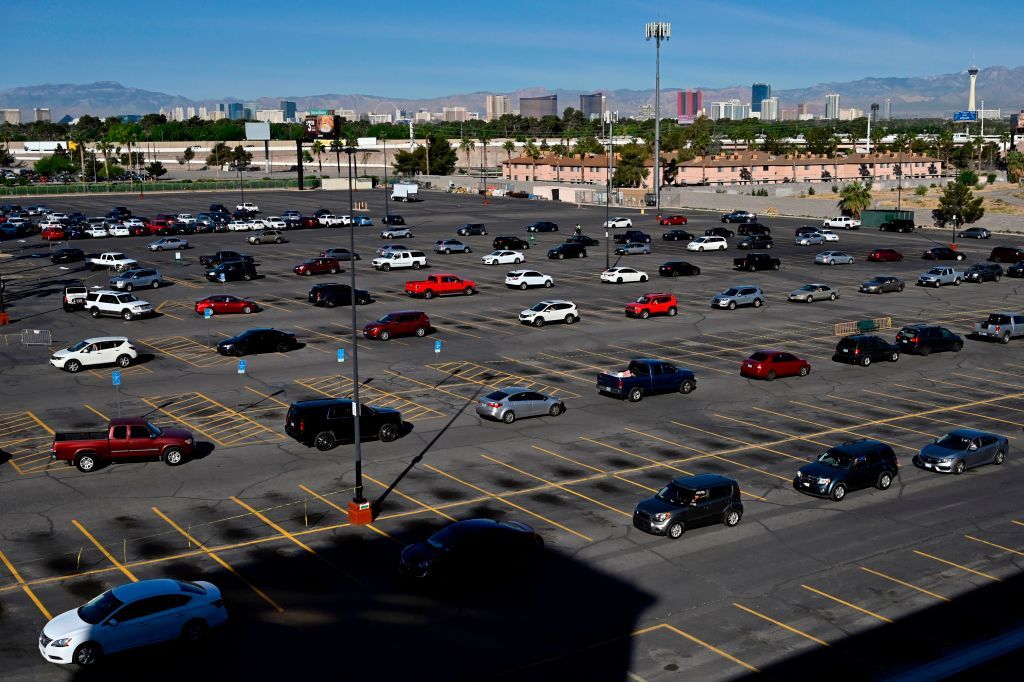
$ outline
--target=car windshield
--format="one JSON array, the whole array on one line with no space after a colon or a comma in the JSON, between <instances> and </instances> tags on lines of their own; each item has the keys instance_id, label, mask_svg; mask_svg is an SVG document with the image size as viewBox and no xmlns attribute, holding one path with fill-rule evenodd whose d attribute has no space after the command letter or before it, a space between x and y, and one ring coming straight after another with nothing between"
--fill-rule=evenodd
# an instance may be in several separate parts
<instances>
[{"instance_id":1,"label":"car windshield","mask_svg":"<svg viewBox=\"0 0 1024 682\"><path fill-rule=\"evenodd\" d=\"M146 421L145 425L147 429L152 435L153 437L157 437L162 434L162 430L150 422Z\"/></svg>"},{"instance_id":2,"label":"car windshield","mask_svg":"<svg viewBox=\"0 0 1024 682\"><path fill-rule=\"evenodd\" d=\"M391 314L386 314L377 320L378 323L386 323L391 322L393 318Z\"/></svg>"},{"instance_id":3,"label":"car windshield","mask_svg":"<svg viewBox=\"0 0 1024 682\"><path fill-rule=\"evenodd\" d=\"M91 344L89 341L83 340L72 346L67 350L71 352L76 352L81 350Z\"/></svg>"},{"instance_id":4,"label":"car windshield","mask_svg":"<svg viewBox=\"0 0 1024 682\"><path fill-rule=\"evenodd\" d=\"M967 449L972 440L963 436L951 433L936 441L936 445L947 449L960 451Z\"/></svg>"},{"instance_id":5,"label":"car windshield","mask_svg":"<svg viewBox=\"0 0 1024 682\"><path fill-rule=\"evenodd\" d=\"M547 306L547 305L543 303L539 303L537 304L536 304L530 308L531 311L540 312L546 310Z\"/></svg>"},{"instance_id":6,"label":"car windshield","mask_svg":"<svg viewBox=\"0 0 1024 682\"><path fill-rule=\"evenodd\" d=\"M724 294L722 295L730 296L734 296L738 295L739 291L737 288L731 288L722 293Z\"/></svg>"},{"instance_id":7,"label":"car windshield","mask_svg":"<svg viewBox=\"0 0 1024 682\"><path fill-rule=\"evenodd\" d=\"M106 591L79 608L77 611L78 616L85 622L93 625L98 624L123 605L123 602L115 597L111 591Z\"/></svg>"},{"instance_id":8,"label":"car windshield","mask_svg":"<svg viewBox=\"0 0 1024 682\"><path fill-rule=\"evenodd\" d=\"M635 302L638 303L650 303L651 301L650 297L644 296L640 296L642 297L637 298Z\"/></svg>"},{"instance_id":9,"label":"car windshield","mask_svg":"<svg viewBox=\"0 0 1024 682\"><path fill-rule=\"evenodd\" d=\"M451 525L434 534L426 541L428 545L436 549L444 551L450 550L457 543L459 536L459 531Z\"/></svg>"},{"instance_id":10,"label":"car windshield","mask_svg":"<svg viewBox=\"0 0 1024 682\"><path fill-rule=\"evenodd\" d=\"M943 270L938 268L933 268L928 271L928 274L939 275L943 274Z\"/></svg>"},{"instance_id":11,"label":"car windshield","mask_svg":"<svg viewBox=\"0 0 1024 682\"><path fill-rule=\"evenodd\" d=\"M826 465L842 469L849 469L852 463L852 458L844 453L832 451L825 451L818 459L818 462Z\"/></svg>"}]
</instances>

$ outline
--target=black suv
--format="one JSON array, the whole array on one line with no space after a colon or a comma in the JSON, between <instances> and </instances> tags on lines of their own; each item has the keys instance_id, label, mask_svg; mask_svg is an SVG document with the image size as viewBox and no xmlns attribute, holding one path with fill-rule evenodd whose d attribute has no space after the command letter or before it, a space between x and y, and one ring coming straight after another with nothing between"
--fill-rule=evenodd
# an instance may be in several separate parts
<instances>
[{"instance_id":1,"label":"black suv","mask_svg":"<svg viewBox=\"0 0 1024 682\"><path fill-rule=\"evenodd\" d=\"M874 361L887 360L895 363L899 358L899 347L878 336L868 335L854 335L843 338L839 341L832 359L836 362L842 362L867 366Z\"/></svg>"},{"instance_id":2,"label":"black suv","mask_svg":"<svg viewBox=\"0 0 1024 682\"><path fill-rule=\"evenodd\" d=\"M774 244L773 240L770 235L764 234L754 234L746 237L737 244L737 249L751 249L772 248Z\"/></svg>"},{"instance_id":3,"label":"black suv","mask_svg":"<svg viewBox=\"0 0 1024 682\"><path fill-rule=\"evenodd\" d=\"M766 226L757 222L749 222L738 225L737 232L740 235L770 235L771 233L770 229Z\"/></svg>"},{"instance_id":4,"label":"black suv","mask_svg":"<svg viewBox=\"0 0 1024 682\"><path fill-rule=\"evenodd\" d=\"M457 234L461 236L476 235L486 235L487 232L484 224L466 224L457 229Z\"/></svg>"},{"instance_id":5,"label":"black suv","mask_svg":"<svg viewBox=\"0 0 1024 682\"><path fill-rule=\"evenodd\" d=\"M934 351L943 351L950 350L958 353L963 347L963 338L943 327L935 325L910 325L902 328L896 337L896 343L903 352L917 354L925 356Z\"/></svg>"},{"instance_id":6,"label":"black suv","mask_svg":"<svg viewBox=\"0 0 1024 682\"><path fill-rule=\"evenodd\" d=\"M872 487L887 490L898 473L898 461L892 447L877 440L864 439L846 443L830 448L815 461L801 467L793 481L794 488L800 492L817 497L830 498L834 501L840 501L851 491Z\"/></svg>"},{"instance_id":7,"label":"black suv","mask_svg":"<svg viewBox=\"0 0 1024 682\"><path fill-rule=\"evenodd\" d=\"M705 236L717 236L725 238L731 238L734 236L734 232L726 228L720 227L713 227L705 230Z\"/></svg>"},{"instance_id":8,"label":"black suv","mask_svg":"<svg viewBox=\"0 0 1024 682\"><path fill-rule=\"evenodd\" d=\"M740 522L743 512L738 482L717 474L703 474L673 480L653 497L637 504L633 516L633 526L644 532L656 535L664 535L671 539L678 539L690 528L719 523L732 527Z\"/></svg>"},{"instance_id":9,"label":"black suv","mask_svg":"<svg viewBox=\"0 0 1024 682\"><path fill-rule=\"evenodd\" d=\"M998 281L1002 278L1004 271L1002 267L997 263L989 262L973 264L964 272L964 281L971 282Z\"/></svg>"},{"instance_id":10,"label":"black suv","mask_svg":"<svg viewBox=\"0 0 1024 682\"><path fill-rule=\"evenodd\" d=\"M349 285L338 283L323 283L313 285L308 292L308 301L314 305L329 307L352 305L352 290ZM370 303L371 297L367 291L356 289L356 305L365 305Z\"/></svg>"},{"instance_id":11,"label":"black suv","mask_svg":"<svg viewBox=\"0 0 1024 682\"><path fill-rule=\"evenodd\" d=\"M208 281L215 282L240 281L239 280L249 281L257 277L257 272L253 263L245 261L225 261L220 263L214 268L205 274Z\"/></svg>"},{"instance_id":12,"label":"black suv","mask_svg":"<svg viewBox=\"0 0 1024 682\"><path fill-rule=\"evenodd\" d=\"M381 220L382 225L400 226L404 226L406 223L404 219L401 215L395 214L388 214L390 215L383 216Z\"/></svg>"},{"instance_id":13,"label":"black suv","mask_svg":"<svg viewBox=\"0 0 1024 682\"><path fill-rule=\"evenodd\" d=\"M694 236L685 230L681 229L672 229L662 233L662 239L668 241L693 241Z\"/></svg>"},{"instance_id":14,"label":"black suv","mask_svg":"<svg viewBox=\"0 0 1024 682\"><path fill-rule=\"evenodd\" d=\"M586 235L579 234L568 237L565 241L567 243L579 244L585 246L599 246L600 244L599 240Z\"/></svg>"},{"instance_id":15,"label":"black suv","mask_svg":"<svg viewBox=\"0 0 1024 682\"><path fill-rule=\"evenodd\" d=\"M285 431L291 437L304 445L326 451L344 443L353 443L355 439L352 401L347 399L321 399L292 403L286 415ZM359 421L360 441L375 440L391 443L401 435L403 423L400 412L394 409L377 407L361 404Z\"/></svg>"},{"instance_id":16,"label":"black suv","mask_svg":"<svg viewBox=\"0 0 1024 682\"><path fill-rule=\"evenodd\" d=\"M884 222L879 227L879 231L892 231L902 233L909 233L914 231L915 227L913 220L905 219L896 219Z\"/></svg>"},{"instance_id":17,"label":"black suv","mask_svg":"<svg viewBox=\"0 0 1024 682\"><path fill-rule=\"evenodd\" d=\"M580 258L587 256L586 248L581 244L573 243L564 243L554 247L547 252L547 257L550 259Z\"/></svg>"},{"instance_id":18,"label":"black suv","mask_svg":"<svg viewBox=\"0 0 1024 682\"><path fill-rule=\"evenodd\" d=\"M525 250L530 248L529 242L518 237L507 235L502 235L494 238L492 245L494 249L513 250L517 250L521 249Z\"/></svg>"}]
</instances>

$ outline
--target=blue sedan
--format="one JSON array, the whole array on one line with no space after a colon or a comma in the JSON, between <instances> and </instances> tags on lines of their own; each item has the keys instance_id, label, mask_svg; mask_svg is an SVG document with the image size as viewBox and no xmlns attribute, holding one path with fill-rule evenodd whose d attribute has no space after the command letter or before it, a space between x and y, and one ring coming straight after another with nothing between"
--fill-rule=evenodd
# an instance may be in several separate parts
<instances>
[{"instance_id":1,"label":"blue sedan","mask_svg":"<svg viewBox=\"0 0 1024 682\"><path fill-rule=\"evenodd\" d=\"M1009 451L1008 440L1005 436L969 429L957 429L921 449L918 455L913 458L913 463L920 468L943 473L961 474L968 468L989 464L1003 464Z\"/></svg>"},{"instance_id":2,"label":"blue sedan","mask_svg":"<svg viewBox=\"0 0 1024 682\"><path fill-rule=\"evenodd\" d=\"M359 226L373 226L374 224L372 220L369 216L363 215L356 215L353 219L354 225Z\"/></svg>"}]
</instances>

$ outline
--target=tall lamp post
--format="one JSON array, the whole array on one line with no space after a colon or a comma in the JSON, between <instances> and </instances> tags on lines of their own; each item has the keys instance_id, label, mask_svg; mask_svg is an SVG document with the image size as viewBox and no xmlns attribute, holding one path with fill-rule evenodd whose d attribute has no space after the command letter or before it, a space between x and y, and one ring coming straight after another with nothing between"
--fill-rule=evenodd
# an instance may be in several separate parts
<instances>
[{"instance_id":1,"label":"tall lamp post","mask_svg":"<svg viewBox=\"0 0 1024 682\"><path fill-rule=\"evenodd\" d=\"M660 45L662 40L668 41L670 37L670 22L648 22L645 28L645 36L646 40L654 39L656 46L656 84L655 107L654 173L654 183L656 212L660 217L660 186L661 182L660 171Z\"/></svg>"},{"instance_id":2,"label":"tall lamp post","mask_svg":"<svg viewBox=\"0 0 1024 682\"><path fill-rule=\"evenodd\" d=\"M606 260L606 271L610 266L609 224L610 216L610 196L613 188L612 173L613 141L613 121L610 112L607 113L609 127L608 130L609 139L608 160L608 172L606 194L606 209L605 232Z\"/></svg>"},{"instance_id":3,"label":"tall lamp post","mask_svg":"<svg viewBox=\"0 0 1024 682\"><path fill-rule=\"evenodd\" d=\"M360 417L361 409L360 404L358 364L358 340L356 306L356 260L353 258L349 260L351 296L350 301L351 319L352 368L353 372L352 394L353 430L355 454L355 484L354 495L348 507L348 519L354 525L364 525L372 522L372 510L364 496L362 472ZM344 148L348 163L347 173L348 177L349 215L354 215L353 179L354 154L359 150L348 142ZM355 254L355 245L354 236L355 226L354 222L349 224L350 236L350 253Z\"/></svg>"},{"instance_id":4,"label":"tall lamp post","mask_svg":"<svg viewBox=\"0 0 1024 682\"><path fill-rule=\"evenodd\" d=\"M389 197L390 193L388 185L387 170L387 138L385 137L383 141L383 164L384 168L383 172L384 178L385 200L385 222L388 222L389 218Z\"/></svg>"}]
</instances>

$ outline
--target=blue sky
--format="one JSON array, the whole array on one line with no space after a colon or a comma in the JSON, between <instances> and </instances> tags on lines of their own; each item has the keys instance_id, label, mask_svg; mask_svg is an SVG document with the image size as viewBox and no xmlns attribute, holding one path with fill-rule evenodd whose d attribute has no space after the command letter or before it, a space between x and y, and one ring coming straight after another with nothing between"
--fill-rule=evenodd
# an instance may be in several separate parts
<instances>
[{"instance_id":1,"label":"blue sky","mask_svg":"<svg viewBox=\"0 0 1024 682\"><path fill-rule=\"evenodd\" d=\"M217 0L92 0L0 0L4 30L0 89L42 83L82 83L107 80L196 99L353 93L402 98L426 98L458 93L538 87L588 90L653 88L654 46L644 40L644 23L661 19L672 23L672 37L662 48L662 87L721 87L765 81L780 89L873 76L912 76L964 71L974 56L979 66L1024 64L1018 21L1008 20L1011 3L982 0L967 3L944 0L830 2L795 0L675 0L671 2L542 0L492 3L439 0L412 2Z\"/></svg>"}]
</instances>

